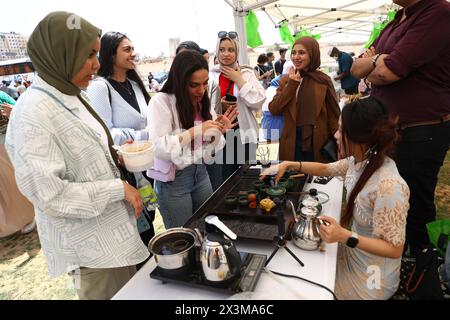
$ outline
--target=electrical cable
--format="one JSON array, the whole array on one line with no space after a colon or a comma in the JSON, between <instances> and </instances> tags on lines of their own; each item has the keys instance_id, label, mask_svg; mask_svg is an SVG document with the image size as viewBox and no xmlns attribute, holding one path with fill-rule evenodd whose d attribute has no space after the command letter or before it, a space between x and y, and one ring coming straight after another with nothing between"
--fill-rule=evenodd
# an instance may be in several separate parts
<instances>
[{"instance_id":1,"label":"electrical cable","mask_svg":"<svg viewBox=\"0 0 450 320\"><path fill-rule=\"evenodd\" d=\"M339 300L333 291L327 287L318 283L312 281L298 276L287 274L280 273L272 270L266 269L266 271L268 271L274 274L285 277L292 278L296 278L307 282L320 287L326 290L332 294L335 300Z\"/></svg>"}]
</instances>

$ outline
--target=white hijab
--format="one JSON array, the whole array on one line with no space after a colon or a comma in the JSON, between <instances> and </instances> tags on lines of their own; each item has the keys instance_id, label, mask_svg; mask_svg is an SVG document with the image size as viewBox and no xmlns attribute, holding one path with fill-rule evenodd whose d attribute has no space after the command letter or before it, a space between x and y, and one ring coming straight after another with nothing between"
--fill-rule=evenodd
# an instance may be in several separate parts
<instances>
[{"instance_id":1,"label":"white hijab","mask_svg":"<svg viewBox=\"0 0 450 320\"><path fill-rule=\"evenodd\" d=\"M225 40L229 40L233 44L234 44L236 55L236 59L233 63L233 64L227 66L234 68L235 70L240 69L247 68L251 70L253 70L254 69L250 66L246 65L239 65L238 59L239 53L239 43L238 38L232 39L228 37L226 37L221 39L219 38L217 42L216 51L217 56L219 64L215 65L211 70L211 71L216 72L220 72L220 66L226 66L222 64L220 60L220 43Z\"/></svg>"},{"instance_id":2,"label":"white hijab","mask_svg":"<svg viewBox=\"0 0 450 320\"><path fill-rule=\"evenodd\" d=\"M237 69L238 65L239 47L238 38L232 39L230 37L226 37L221 39L219 38L217 42L216 50L218 57L219 66L225 66L221 63L220 58L220 43L225 40L229 40L234 45L236 54L236 58L233 64L227 66L233 67L231 68Z\"/></svg>"}]
</instances>

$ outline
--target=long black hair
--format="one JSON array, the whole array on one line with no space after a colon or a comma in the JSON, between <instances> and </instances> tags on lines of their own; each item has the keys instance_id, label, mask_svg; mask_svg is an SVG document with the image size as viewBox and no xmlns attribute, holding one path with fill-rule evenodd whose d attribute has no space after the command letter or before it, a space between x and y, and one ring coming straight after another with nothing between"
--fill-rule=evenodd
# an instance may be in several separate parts
<instances>
[{"instance_id":1,"label":"long black hair","mask_svg":"<svg viewBox=\"0 0 450 320\"><path fill-rule=\"evenodd\" d=\"M167 80L160 92L170 94L174 94L176 98L176 106L178 113L180 122L183 129L188 129L194 126L194 116L196 106L193 105L188 88L191 76L195 72L199 70L204 70L208 71L208 65L203 56L198 52L194 50L185 50L176 55L171 66ZM210 111L210 100L206 91L201 101L201 115L204 120L213 120Z\"/></svg>"},{"instance_id":2,"label":"long black hair","mask_svg":"<svg viewBox=\"0 0 450 320\"><path fill-rule=\"evenodd\" d=\"M196 42L192 41L185 41L181 43L180 43L176 49L176 55L180 53L180 51L184 50L194 50L199 52L203 55L202 50Z\"/></svg>"},{"instance_id":3,"label":"long black hair","mask_svg":"<svg viewBox=\"0 0 450 320\"><path fill-rule=\"evenodd\" d=\"M353 215L354 205L356 197L373 174L377 170L381 167L386 156L391 154L393 150L398 137L396 129L396 119L389 118L389 113L386 107L379 99L372 97L368 97L356 100L344 106L342 113L342 141L345 152L349 150L348 142L355 144L366 144L369 148L367 154L367 163L360 177L356 183L348 199L345 212L341 219L342 226L349 226Z\"/></svg>"},{"instance_id":4,"label":"long black hair","mask_svg":"<svg viewBox=\"0 0 450 320\"><path fill-rule=\"evenodd\" d=\"M101 41L101 46L99 54L100 70L99 68L98 75L106 79L110 78L113 74L114 70L114 57L116 56L118 47L122 40L129 39L126 35L119 32L107 32L102 36ZM140 77L135 69L127 70L127 78L132 80L136 82L140 88L143 94L147 104L150 100L150 97Z\"/></svg>"}]
</instances>

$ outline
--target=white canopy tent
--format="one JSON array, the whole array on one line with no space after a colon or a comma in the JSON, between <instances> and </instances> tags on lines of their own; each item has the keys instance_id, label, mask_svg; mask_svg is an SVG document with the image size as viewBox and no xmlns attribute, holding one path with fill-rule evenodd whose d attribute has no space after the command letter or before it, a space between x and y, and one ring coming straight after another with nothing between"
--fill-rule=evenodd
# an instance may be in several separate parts
<instances>
[{"instance_id":1,"label":"white canopy tent","mask_svg":"<svg viewBox=\"0 0 450 320\"><path fill-rule=\"evenodd\" d=\"M280 22L287 21L293 35L303 27L314 33L320 33L323 39L334 34L343 33L358 35L367 35L368 38L373 28L373 23L384 20L389 10L398 7L393 5L391 0L322 0L318 1L308 0L224 0L232 7L235 21L235 28L240 37L239 60L241 63L248 64L247 45L245 18L250 10L257 11L262 10L274 24L274 28L278 27Z\"/></svg>"}]
</instances>

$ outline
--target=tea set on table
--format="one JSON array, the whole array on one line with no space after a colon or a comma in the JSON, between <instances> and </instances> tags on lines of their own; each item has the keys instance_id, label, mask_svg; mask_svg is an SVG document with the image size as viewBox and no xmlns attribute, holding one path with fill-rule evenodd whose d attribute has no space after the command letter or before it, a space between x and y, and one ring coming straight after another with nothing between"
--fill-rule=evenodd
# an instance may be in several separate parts
<instances>
[{"instance_id":1,"label":"tea set on table","mask_svg":"<svg viewBox=\"0 0 450 320\"><path fill-rule=\"evenodd\" d=\"M254 284L259 279L259 275L275 253L269 259L264 255L256 255L252 266L244 262L234 243L237 239L236 234L231 230L215 215L209 215L204 218L205 228L204 237L198 229L180 228L172 228L154 237L149 244L149 250L154 255L157 266L156 271L152 272L151 277L165 282L169 282L174 279L180 279L189 285L200 285L212 287L226 287L235 292L242 292L243 288L236 288L236 284L251 282ZM292 201L285 199L285 206L291 209L295 220L295 224L291 232L293 244L304 250L317 250L321 242L318 229L321 221L317 218L321 211L323 201L318 197L317 189L312 189L301 194L297 211ZM254 261L257 257L258 262Z\"/></svg>"},{"instance_id":2,"label":"tea set on table","mask_svg":"<svg viewBox=\"0 0 450 320\"><path fill-rule=\"evenodd\" d=\"M157 267L149 276L162 280L181 280L193 285L204 285L214 287L228 287L237 292L253 289L263 268L270 260L276 252L267 260L267 256L248 253L245 261L242 260L243 255L237 250L234 242L237 238L236 234L231 230L215 215L209 215L204 218L205 228L205 236L197 229L193 229L181 227L168 229L152 238L149 244L149 251L154 255ZM262 181L255 181L253 185L254 189L249 191L246 196L229 196L224 199L225 204L229 206L240 205L256 209L258 197L267 196L259 200L259 207L269 214L276 206L282 206L291 209L295 223L291 231L292 239L295 245L304 250L318 250L321 241L318 229L322 220L316 218L321 214L322 204L328 201L328 196L320 198L316 189L312 189L307 192L301 192L297 210L291 200L287 199L286 192L292 189L296 176L289 174L275 185L273 176L268 176ZM148 142L141 142L121 146L119 150L129 171L142 171L149 168L153 165L153 146ZM258 154L264 167L270 166L270 149L258 149Z\"/></svg>"}]
</instances>

